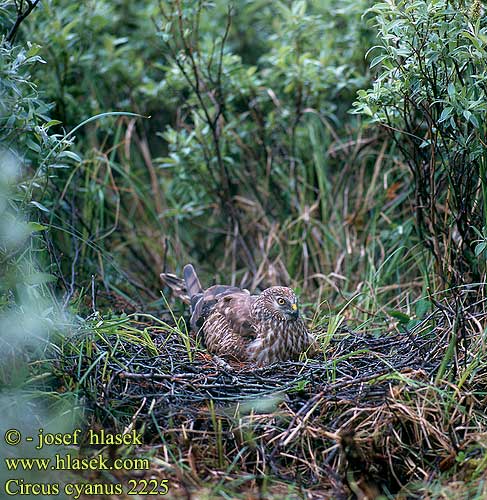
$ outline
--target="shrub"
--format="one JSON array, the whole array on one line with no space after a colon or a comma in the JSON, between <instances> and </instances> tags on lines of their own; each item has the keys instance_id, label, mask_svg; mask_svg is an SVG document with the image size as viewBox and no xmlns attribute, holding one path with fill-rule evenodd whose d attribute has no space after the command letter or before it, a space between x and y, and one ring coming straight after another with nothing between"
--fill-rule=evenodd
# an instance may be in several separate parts
<instances>
[{"instance_id":1,"label":"shrub","mask_svg":"<svg viewBox=\"0 0 487 500\"><path fill-rule=\"evenodd\" d=\"M294 2L290 8L283 3L267 3L259 21L270 31L265 45L255 45L250 65L239 53L233 51L232 30L235 21L248 6L229 12L216 33L203 33L202 27L213 14L213 8L203 8L201 2L186 1L164 9L159 34L172 64L167 68L163 85L178 92L177 112L178 120L163 133L170 154L159 159L160 168L165 169L164 183L168 197L186 219L186 231L197 244L199 259L206 259L209 253L223 254L234 262L233 267L249 269L258 282L263 253L267 280L277 274L283 279L288 274L300 280L331 266L333 258L327 255L322 241L333 240L327 232L327 224L337 214L331 178L341 172L345 155L332 158L327 149L344 134L355 134L357 123L347 114L357 88L366 85L368 74L363 66L364 40L372 38L359 19L363 6L347 2L339 9L331 2ZM208 226L219 232L219 239L207 231ZM346 243L334 240L337 249ZM233 247L233 254L224 251Z\"/></svg>"},{"instance_id":2,"label":"shrub","mask_svg":"<svg viewBox=\"0 0 487 500\"><path fill-rule=\"evenodd\" d=\"M486 224L487 154L485 146L487 97L487 45L485 17L481 17L480 2L474 1L472 5L440 0L422 0L412 3L405 1L376 4L371 11L376 15L381 43L371 51L374 55L370 65L378 71L372 89L360 91L355 110L368 116L372 122L381 124L394 139L414 177L416 222L420 238L434 257L437 269L445 284L455 285L480 281L484 266L475 254L486 249L477 247L478 233Z\"/></svg>"}]
</instances>

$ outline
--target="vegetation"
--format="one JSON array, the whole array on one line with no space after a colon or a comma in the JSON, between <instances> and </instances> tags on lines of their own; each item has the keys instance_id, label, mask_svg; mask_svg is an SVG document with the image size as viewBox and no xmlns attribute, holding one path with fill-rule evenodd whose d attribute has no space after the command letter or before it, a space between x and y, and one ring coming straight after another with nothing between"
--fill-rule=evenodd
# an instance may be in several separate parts
<instances>
[{"instance_id":1,"label":"vegetation","mask_svg":"<svg viewBox=\"0 0 487 500\"><path fill-rule=\"evenodd\" d=\"M169 478L169 498L485 498L487 453L485 292L487 244L487 23L482 2L434 0L375 2L367 0L246 0L238 2L191 0L132 2L126 1L0 0L0 308L2 429L17 428L27 435L40 427L55 432L77 428L142 433L145 445L70 450L75 454L150 458L150 471L78 474L62 481L127 485L132 478ZM217 364L186 326L187 312L159 283L160 271L180 272L184 263L193 262L207 284L224 281L254 290L278 283L293 286L303 299L306 320L320 338L322 353L317 358L260 369ZM2 456L33 456L29 443L14 449L1 442ZM2 461L0 478L11 478Z\"/></svg>"}]
</instances>

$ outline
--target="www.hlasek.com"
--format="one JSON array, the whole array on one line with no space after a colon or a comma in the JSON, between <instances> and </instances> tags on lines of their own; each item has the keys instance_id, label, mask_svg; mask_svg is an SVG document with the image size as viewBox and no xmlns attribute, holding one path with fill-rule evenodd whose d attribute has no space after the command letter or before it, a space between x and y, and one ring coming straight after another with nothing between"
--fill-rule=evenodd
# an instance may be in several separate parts
<instances>
[{"instance_id":1,"label":"www.hlasek.com","mask_svg":"<svg viewBox=\"0 0 487 500\"><path fill-rule=\"evenodd\" d=\"M118 483L110 483L76 482L70 483L48 482L30 482L17 477L11 477L4 482L3 491L7 496L19 496L58 495L62 493L76 500L82 495L146 495L164 495L169 492L168 479L129 479L126 484ZM6 468L13 476L22 472L34 471L39 472L47 471L126 470L150 470L150 460L141 458L121 458L110 460L102 455L80 458L67 453L57 453L50 457L38 457L34 458L8 457L4 459ZM134 431L123 434L111 434L104 431L96 432L89 430L84 441L91 445L142 445L141 436ZM44 429L39 429L35 442L34 449L39 450L52 446L64 446L76 445L80 444L81 429L77 429L71 433L44 433ZM10 446L16 446L23 442L34 442L34 438L30 436L25 436L17 429L8 429L4 435L4 442Z\"/></svg>"}]
</instances>

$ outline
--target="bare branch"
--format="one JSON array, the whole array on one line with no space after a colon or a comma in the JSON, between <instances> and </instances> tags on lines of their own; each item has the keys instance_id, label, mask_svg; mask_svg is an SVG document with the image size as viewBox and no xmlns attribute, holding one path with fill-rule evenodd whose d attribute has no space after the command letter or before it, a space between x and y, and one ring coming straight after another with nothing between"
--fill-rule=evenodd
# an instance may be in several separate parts
<instances>
[{"instance_id":1,"label":"bare branch","mask_svg":"<svg viewBox=\"0 0 487 500\"><path fill-rule=\"evenodd\" d=\"M24 5L24 1L22 0L19 2L15 1L17 12L17 16L16 20L14 24L10 30L6 38L9 43L12 43L21 24L29 15L34 9L41 0L25 0L27 7L25 10L23 9Z\"/></svg>"}]
</instances>

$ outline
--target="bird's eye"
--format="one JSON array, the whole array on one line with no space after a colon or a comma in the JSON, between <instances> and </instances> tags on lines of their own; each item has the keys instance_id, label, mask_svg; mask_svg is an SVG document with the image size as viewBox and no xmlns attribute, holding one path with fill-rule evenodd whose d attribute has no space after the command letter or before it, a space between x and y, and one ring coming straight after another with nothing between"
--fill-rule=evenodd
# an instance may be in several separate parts
<instances>
[{"instance_id":1,"label":"bird's eye","mask_svg":"<svg viewBox=\"0 0 487 500\"><path fill-rule=\"evenodd\" d=\"M286 302L285 299L281 298L278 298L277 301L279 305L285 305Z\"/></svg>"}]
</instances>

